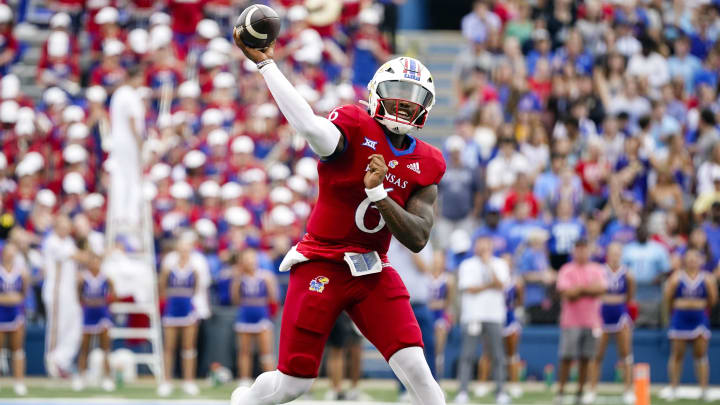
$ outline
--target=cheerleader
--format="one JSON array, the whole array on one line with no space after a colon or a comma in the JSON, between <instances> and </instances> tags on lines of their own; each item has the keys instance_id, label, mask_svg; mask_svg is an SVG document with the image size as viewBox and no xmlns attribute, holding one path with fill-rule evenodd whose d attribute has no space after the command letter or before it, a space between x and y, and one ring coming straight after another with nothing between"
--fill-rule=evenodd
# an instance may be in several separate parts
<instances>
[{"instance_id":1,"label":"cheerleader","mask_svg":"<svg viewBox=\"0 0 720 405\"><path fill-rule=\"evenodd\" d=\"M77 361L79 376L84 374L87 368L87 362L91 341L96 336L99 340L99 346L103 352L105 377L102 381L101 386L105 391L115 391L115 385L110 377L109 355L111 348L111 341L108 332L113 323L108 306L109 301L114 294L114 290L111 281L100 271L101 265L101 258L93 254L88 260L87 267L78 275L78 294L83 311L83 333L80 350ZM83 385L82 380L78 379L74 383L74 388L81 389Z\"/></svg>"},{"instance_id":2,"label":"cheerleader","mask_svg":"<svg viewBox=\"0 0 720 405\"><path fill-rule=\"evenodd\" d=\"M273 335L273 324L270 318L270 306L276 305L277 288L274 276L268 271L258 269L257 254L254 249L246 248L240 255L236 264L239 268L238 275L234 280L231 289L233 305L239 305L234 329L237 335L238 359L238 368L241 384L250 385L253 367L252 362L252 351L253 339L257 342L262 371L273 371L275 367L272 351Z\"/></svg>"},{"instance_id":3,"label":"cheerleader","mask_svg":"<svg viewBox=\"0 0 720 405\"><path fill-rule=\"evenodd\" d=\"M172 387L169 382L173 375L175 354L179 337L181 341L182 374L184 379L183 390L189 395L197 395L200 391L194 382L197 353L196 349L197 327L198 319L192 301L198 287L199 271L191 259L194 241L192 237L183 236L178 239L176 251L169 253L163 263L159 281L159 292L161 299L165 299L165 305L163 313L164 349L166 381L158 387L158 393L162 396L168 396L172 391Z\"/></svg>"},{"instance_id":4,"label":"cheerleader","mask_svg":"<svg viewBox=\"0 0 720 405\"><path fill-rule=\"evenodd\" d=\"M30 283L29 275L26 268L25 261L20 254L17 246L12 243L8 243L3 247L0 265L0 346L7 339L12 353L12 364L15 381L14 392L19 396L27 395L27 388L24 383L25 367L25 353L24 348L25 330L24 303Z\"/></svg>"},{"instance_id":5,"label":"cheerleader","mask_svg":"<svg viewBox=\"0 0 720 405\"><path fill-rule=\"evenodd\" d=\"M602 365L606 348L610 339L614 337L617 347L618 357L621 361L625 385L623 400L624 404L633 404L635 399L632 387L632 367L633 363L632 344L632 320L628 311L628 303L634 300L635 283L634 278L621 263L622 252L623 246L615 241L608 246L606 254L606 279L608 287L602 298L601 314L603 321L603 332L599 341L598 350L591 369L591 390L586 394L588 403L594 402L596 397L596 389L602 369Z\"/></svg>"},{"instance_id":6,"label":"cheerleader","mask_svg":"<svg viewBox=\"0 0 720 405\"><path fill-rule=\"evenodd\" d=\"M450 311L451 298L453 294L452 287L454 284L454 276L445 271L445 261L444 256L440 251L434 256L435 262L433 268L430 292L429 308L432 314L434 323L435 338L436 368L438 376L444 376L444 355L447 336L452 326Z\"/></svg>"},{"instance_id":7,"label":"cheerleader","mask_svg":"<svg viewBox=\"0 0 720 405\"><path fill-rule=\"evenodd\" d=\"M675 271L665 286L664 296L665 310L672 313L670 320L670 329L668 334L672 344L671 349L671 355L668 362L668 372L670 380L670 386L661 391L661 396L668 400L675 400L676 391L682 371L682 367L687 343L692 343L696 375L702 390L703 399L709 402L708 389L709 364L707 356L708 343L710 336L709 320L708 311L716 304L718 295L716 282L710 273L701 270L705 259L697 249L689 249L686 253L684 259L684 270Z\"/></svg>"},{"instance_id":8,"label":"cheerleader","mask_svg":"<svg viewBox=\"0 0 720 405\"><path fill-rule=\"evenodd\" d=\"M522 389L518 384L519 380L520 366L520 360L518 352L517 353L522 326L516 313L523 311L524 299L524 283L521 277L515 276L510 284L505 288L506 312L506 320L503 332L503 336L508 364L508 372L509 380L511 384L508 390L510 395L514 398L519 398L522 394Z\"/></svg>"}]
</instances>

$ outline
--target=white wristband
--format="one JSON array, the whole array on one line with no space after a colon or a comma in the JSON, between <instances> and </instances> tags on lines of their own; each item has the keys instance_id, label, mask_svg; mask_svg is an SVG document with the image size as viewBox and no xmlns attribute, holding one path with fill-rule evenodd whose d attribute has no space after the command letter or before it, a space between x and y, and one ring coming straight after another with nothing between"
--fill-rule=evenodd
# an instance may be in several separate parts
<instances>
[{"instance_id":1,"label":"white wristband","mask_svg":"<svg viewBox=\"0 0 720 405\"><path fill-rule=\"evenodd\" d=\"M369 189L365 188L365 191L368 196L370 201L372 202L376 202L381 200L387 197L388 195L386 190L385 189L383 184L382 183L377 186L371 189Z\"/></svg>"}]
</instances>

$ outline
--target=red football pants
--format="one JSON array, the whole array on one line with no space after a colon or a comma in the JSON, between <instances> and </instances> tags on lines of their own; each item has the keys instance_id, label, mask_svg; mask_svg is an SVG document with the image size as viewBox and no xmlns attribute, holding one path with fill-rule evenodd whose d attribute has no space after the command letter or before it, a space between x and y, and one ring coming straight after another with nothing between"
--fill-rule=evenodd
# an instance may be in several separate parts
<instances>
[{"instance_id":1,"label":"red football pants","mask_svg":"<svg viewBox=\"0 0 720 405\"><path fill-rule=\"evenodd\" d=\"M343 310L347 312L363 334L382 354L387 361L398 350L408 347L423 346L421 332L409 302L409 295L400 277L394 269L386 267L379 273L357 277L352 276L347 264L327 261L309 261L294 266L291 271L290 280L283 312L279 347L278 370L291 377L316 378L326 341L337 318ZM324 277L329 280L319 293L317 283L312 281Z\"/></svg>"}]
</instances>

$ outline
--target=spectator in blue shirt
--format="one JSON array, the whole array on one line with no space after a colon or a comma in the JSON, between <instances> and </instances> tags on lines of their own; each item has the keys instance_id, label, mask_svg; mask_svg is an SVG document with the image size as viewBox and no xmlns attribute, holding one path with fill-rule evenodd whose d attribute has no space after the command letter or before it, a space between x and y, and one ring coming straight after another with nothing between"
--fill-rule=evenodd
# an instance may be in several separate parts
<instances>
[{"instance_id":1,"label":"spectator in blue shirt","mask_svg":"<svg viewBox=\"0 0 720 405\"><path fill-rule=\"evenodd\" d=\"M473 11L462 18L461 23L461 28L463 36L470 41L478 43L485 43L490 32L501 28L502 23L499 17L489 9L488 2L484 0L476 0L473 4Z\"/></svg>"},{"instance_id":2,"label":"spectator in blue shirt","mask_svg":"<svg viewBox=\"0 0 720 405\"><path fill-rule=\"evenodd\" d=\"M530 206L526 202L522 201L515 205L512 216L501 221L500 226L500 233L504 236L507 241L507 252L514 252L522 243L526 241L528 236L533 229L541 227L540 222L530 217Z\"/></svg>"},{"instance_id":3,"label":"spectator in blue shirt","mask_svg":"<svg viewBox=\"0 0 720 405\"><path fill-rule=\"evenodd\" d=\"M663 276L671 269L669 255L665 247L657 242L650 240L646 226L643 224L637 228L635 241L624 246L622 254L622 262L629 270L635 278L637 289L636 293L639 310L639 315L636 321L638 325L654 327L659 326L660 316L660 310L662 298L661 284Z\"/></svg>"},{"instance_id":4,"label":"spectator in blue shirt","mask_svg":"<svg viewBox=\"0 0 720 405\"><path fill-rule=\"evenodd\" d=\"M709 249L710 257L707 259L716 264L720 258L720 202L716 202L712 204L710 212L709 220L705 222L702 226L707 238L707 242Z\"/></svg>"},{"instance_id":5,"label":"spectator in blue shirt","mask_svg":"<svg viewBox=\"0 0 720 405\"><path fill-rule=\"evenodd\" d=\"M500 257L509 252L507 239L500 226L501 221L499 208L489 204L485 208L485 223L474 232L472 236L472 245L474 245L476 240L481 237L486 236L490 237L493 242L493 255Z\"/></svg>"},{"instance_id":6,"label":"spectator in blue shirt","mask_svg":"<svg viewBox=\"0 0 720 405\"><path fill-rule=\"evenodd\" d=\"M606 227L599 241L602 246L606 247L612 242L618 242L622 244L626 244L632 242L636 236L636 227L633 223L634 212L636 208L633 200L628 196L624 196L622 201L616 209L616 218L611 221Z\"/></svg>"},{"instance_id":7,"label":"spectator in blue shirt","mask_svg":"<svg viewBox=\"0 0 720 405\"><path fill-rule=\"evenodd\" d=\"M546 244L548 237L548 232L540 228L536 228L529 232L526 248L522 250L516 260L516 269L517 273L523 280L525 284L525 304L530 322L535 323L539 323L554 322L553 316L548 317L548 311L553 304L549 293L548 295L548 287L554 283L555 275L548 262Z\"/></svg>"},{"instance_id":8,"label":"spectator in blue shirt","mask_svg":"<svg viewBox=\"0 0 720 405\"><path fill-rule=\"evenodd\" d=\"M567 165L567 161L565 155L559 154L553 154L551 157L550 165L549 169L538 175L534 183L533 192L540 202L543 207L550 207L555 197L561 183L560 175L562 171Z\"/></svg>"},{"instance_id":9,"label":"spectator in blue shirt","mask_svg":"<svg viewBox=\"0 0 720 405\"><path fill-rule=\"evenodd\" d=\"M533 49L529 51L526 57L526 64L529 78L534 74L536 63L541 59L546 59L548 63L552 60L553 56L551 45L549 32L543 28L539 28L532 33Z\"/></svg>"},{"instance_id":10,"label":"spectator in blue shirt","mask_svg":"<svg viewBox=\"0 0 720 405\"><path fill-rule=\"evenodd\" d=\"M669 71L672 79L681 78L684 83L685 90L689 95L694 87L694 80L695 76L702 68L702 63L698 57L689 53L690 49L690 45L688 37L684 36L679 36L674 42L674 55L668 59L668 65Z\"/></svg>"},{"instance_id":11,"label":"spectator in blue shirt","mask_svg":"<svg viewBox=\"0 0 720 405\"><path fill-rule=\"evenodd\" d=\"M585 235L585 228L582 222L578 218L574 216L572 203L568 200L561 200L558 204L556 210L556 218L550 225L549 245L550 263L553 269L559 269L570 260L570 255L575 244L579 239Z\"/></svg>"}]
</instances>

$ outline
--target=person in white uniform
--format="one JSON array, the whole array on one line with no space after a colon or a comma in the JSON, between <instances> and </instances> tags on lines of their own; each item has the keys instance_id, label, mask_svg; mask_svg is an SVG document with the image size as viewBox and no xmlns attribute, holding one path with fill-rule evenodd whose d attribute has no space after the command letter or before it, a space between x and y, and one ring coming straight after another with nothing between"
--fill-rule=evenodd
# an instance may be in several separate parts
<instances>
[{"instance_id":1,"label":"person in white uniform","mask_svg":"<svg viewBox=\"0 0 720 405\"><path fill-rule=\"evenodd\" d=\"M110 104L111 137L110 142L111 180L111 196L109 202L109 220L124 229L133 229L139 226L141 209L141 171L140 150L142 145L145 128L145 107L144 102L138 89L143 85L143 72L136 67L129 68L127 81L113 93Z\"/></svg>"},{"instance_id":2,"label":"person in white uniform","mask_svg":"<svg viewBox=\"0 0 720 405\"><path fill-rule=\"evenodd\" d=\"M42 247L44 262L45 277L42 294L47 313L47 330L45 340L45 354L46 367L50 376L55 377L63 377L68 375L72 369L74 360L78 352L81 340L83 316L77 293L77 246L71 235L72 224L69 218L63 215L56 219L53 231L45 240Z\"/></svg>"}]
</instances>

